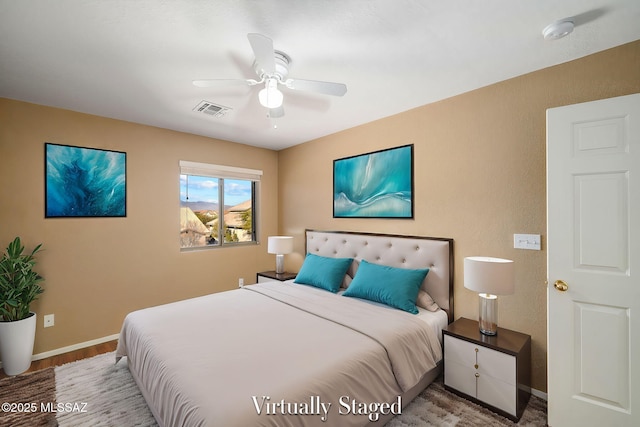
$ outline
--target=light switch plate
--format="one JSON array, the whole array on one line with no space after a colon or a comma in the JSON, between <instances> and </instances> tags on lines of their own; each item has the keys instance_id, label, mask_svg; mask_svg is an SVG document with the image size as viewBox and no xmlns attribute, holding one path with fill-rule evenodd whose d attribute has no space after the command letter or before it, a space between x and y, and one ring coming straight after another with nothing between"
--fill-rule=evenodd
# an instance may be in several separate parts
<instances>
[{"instance_id":1,"label":"light switch plate","mask_svg":"<svg viewBox=\"0 0 640 427\"><path fill-rule=\"evenodd\" d=\"M514 234L514 248L519 249L537 250L541 250L541 236L536 234Z\"/></svg>"}]
</instances>

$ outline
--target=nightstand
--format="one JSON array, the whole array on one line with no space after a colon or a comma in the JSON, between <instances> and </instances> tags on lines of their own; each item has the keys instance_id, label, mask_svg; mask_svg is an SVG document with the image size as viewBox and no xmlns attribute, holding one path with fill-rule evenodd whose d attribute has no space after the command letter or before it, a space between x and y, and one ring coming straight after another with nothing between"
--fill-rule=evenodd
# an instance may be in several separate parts
<instances>
[{"instance_id":1,"label":"nightstand","mask_svg":"<svg viewBox=\"0 0 640 427\"><path fill-rule=\"evenodd\" d=\"M468 319L460 318L443 330L444 348L444 384L446 389L482 405L516 422L520 419L530 397L531 385L531 336L499 327L496 336L488 336L480 333L478 322Z\"/></svg>"},{"instance_id":2,"label":"nightstand","mask_svg":"<svg viewBox=\"0 0 640 427\"><path fill-rule=\"evenodd\" d=\"M272 270L273 271L265 271L257 273L257 283L266 282L276 280L283 281L290 280L295 278L297 274L293 273L286 272L279 274Z\"/></svg>"}]
</instances>

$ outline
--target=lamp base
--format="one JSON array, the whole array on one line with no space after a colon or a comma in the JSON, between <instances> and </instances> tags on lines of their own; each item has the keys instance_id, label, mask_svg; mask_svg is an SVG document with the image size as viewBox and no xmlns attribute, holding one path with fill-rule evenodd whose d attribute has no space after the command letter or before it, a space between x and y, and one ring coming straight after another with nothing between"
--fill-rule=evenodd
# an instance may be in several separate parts
<instances>
[{"instance_id":1,"label":"lamp base","mask_svg":"<svg viewBox=\"0 0 640 427\"><path fill-rule=\"evenodd\" d=\"M276 257L276 270L275 270L277 274L281 274L284 273L284 255L282 254L277 254Z\"/></svg>"},{"instance_id":2,"label":"lamp base","mask_svg":"<svg viewBox=\"0 0 640 427\"><path fill-rule=\"evenodd\" d=\"M480 293L479 296L479 328L481 333L489 336L497 335L497 325L498 311L497 296L492 294Z\"/></svg>"}]
</instances>

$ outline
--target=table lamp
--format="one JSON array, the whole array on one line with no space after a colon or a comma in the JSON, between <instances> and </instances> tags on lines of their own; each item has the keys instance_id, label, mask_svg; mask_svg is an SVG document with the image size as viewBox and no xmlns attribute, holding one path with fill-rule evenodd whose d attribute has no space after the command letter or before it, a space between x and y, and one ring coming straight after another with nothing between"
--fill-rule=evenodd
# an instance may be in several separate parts
<instances>
[{"instance_id":1,"label":"table lamp","mask_svg":"<svg viewBox=\"0 0 640 427\"><path fill-rule=\"evenodd\" d=\"M479 292L479 326L480 332L486 335L497 335L497 330L498 309L497 304L497 295L506 295L514 293L515 272L514 267L514 261L505 259L479 256L477 257L466 257L464 260L464 287L473 291Z\"/></svg>"},{"instance_id":2,"label":"table lamp","mask_svg":"<svg viewBox=\"0 0 640 427\"><path fill-rule=\"evenodd\" d=\"M268 236L268 253L276 254L276 274L280 274L284 273L284 254L288 254L293 252L293 237L289 236Z\"/></svg>"}]
</instances>

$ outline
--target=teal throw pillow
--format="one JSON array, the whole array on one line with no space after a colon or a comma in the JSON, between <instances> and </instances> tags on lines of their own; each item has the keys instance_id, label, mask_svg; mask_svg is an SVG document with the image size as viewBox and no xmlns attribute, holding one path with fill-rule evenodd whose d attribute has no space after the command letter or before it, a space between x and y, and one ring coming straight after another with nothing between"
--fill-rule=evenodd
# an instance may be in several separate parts
<instances>
[{"instance_id":1,"label":"teal throw pillow","mask_svg":"<svg viewBox=\"0 0 640 427\"><path fill-rule=\"evenodd\" d=\"M332 258L315 255L308 253L301 268L294 281L294 283L309 285L327 290L336 293L339 289L346 273L352 262L352 258Z\"/></svg>"},{"instance_id":2,"label":"teal throw pillow","mask_svg":"<svg viewBox=\"0 0 640 427\"><path fill-rule=\"evenodd\" d=\"M416 300L423 281L430 269L405 269L375 264L362 260L352 282L342 296L359 298L381 303L406 311L413 314L417 314Z\"/></svg>"}]
</instances>

